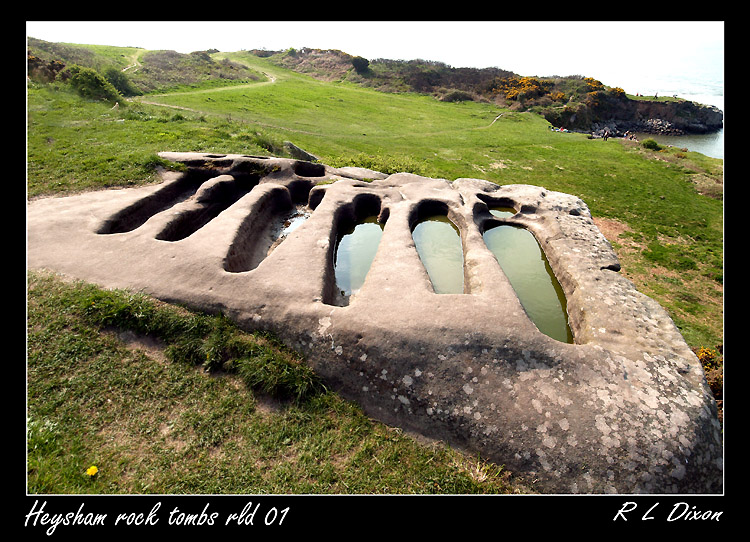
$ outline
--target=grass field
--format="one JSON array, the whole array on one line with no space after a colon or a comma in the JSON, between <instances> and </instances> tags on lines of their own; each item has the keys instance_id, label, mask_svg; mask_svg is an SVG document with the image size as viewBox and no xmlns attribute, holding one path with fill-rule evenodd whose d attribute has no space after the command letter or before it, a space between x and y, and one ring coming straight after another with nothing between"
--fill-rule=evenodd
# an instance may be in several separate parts
<instances>
[{"instance_id":1,"label":"grass field","mask_svg":"<svg viewBox=\"0 0 750 542\"><path fill-rule=\"evenodd\" d=\"M62 86L28 83L27 191L30 198L155 182L159 150L280 155L287 139L331 165L362 165L387 172L404 170L439 178L477 177L501 184L528 183L581 196L620 257L623 274L666 308L691 347L719 348L723 342L723 208L721 198L702 195L698 189L723 183L723 161L676 149L650 151L633 142L592 140L581 134L553 132L541 117L474 102L449 103L414 94L385 94L346 83L317 81L244 53L218 54L246 64L267 77L254 82L184 88L179 92L148 94L117 105L83 100ZM135 350L126 333L143 334L121 323L115 332L82 308L97 289L29 272L28 313L29 492L304 493L515 492L524 486L513 486L503 469L436 445L422 445L398 431L367 420L356 407L323 390L301 400L265 406L266 379L247 383L237 369L206 373L190 363L172 363L164 350L178 337L162 338L159 348ZM195 322L201 316L179 313L178 321ZM101 468L95 477L84 476L89 463ZM144 303L123 295L122 308ZM245 341L260 342L266 339L237 331ZM271 343L273 357L287 355Z\"/></svg>"},{"instance_id":2,"label":"grass field","mask_svg":"<svg viewBox=\"0 0 750 542\"><path fill-rule=\"evenodd\" d=\"M294 355L267 337L240 331L224 319L192 313L124 292L103 292L88 284L66 282L47 273L32 272L29 276L28 323L28 489L30 493L125 493L202 494L271 493L275 494L514 493L522 486L510 484L510 473L479 458L465 456L441 444L421 444L399 430L371 421L354 405L326 390ZM220 370L206 371L207 358L221 363ZM91 465L99 469L95 476L85 475Z\"/></svg>"}]
</instances>

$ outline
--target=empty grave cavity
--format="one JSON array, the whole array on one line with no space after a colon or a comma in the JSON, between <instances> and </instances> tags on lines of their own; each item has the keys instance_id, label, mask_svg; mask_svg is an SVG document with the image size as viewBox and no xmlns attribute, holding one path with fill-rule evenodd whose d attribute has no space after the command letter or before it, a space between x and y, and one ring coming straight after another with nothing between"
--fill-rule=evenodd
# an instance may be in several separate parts
<instances>
[{"instance_id":1,"label":"empty grave cavity","mask_svg":"<svg viewBox=\"0 0 750 542\"><path fill-rule=\"evenodd\" d=\"M448 217L448 208L446 204L428 200L420 203L412 221L412 236L417 252L428 275L434 292L438 294L464 294L464 262L462 242L459 229Z\"/></svg>"},{"instance_id":2,"label":"empty grave cavity","mask_svg":"<svg viewBox=\"0 0 750 542\"><path fill-rule=\"evenodd\" d=\"M202 184L212 177L214 173L199 169L190 168L184 175L148 196L139 200L118 212L103 223L96 232L100 234L113 234L130 232L140 227L151 217L171 207L188 199L193 196Z\"/></svg>"},{"instance_id":3,"label":"empty grave cavity","mask_svg":"<svg viewBox=\"0 0 750 542\"><path fill-rule=\"evenodd\" d=\"M259 183L260 175L241 175L235 176L227 174L217 176L203 183L193 196L192 207L181 212L172 220L156 235L157 239L167 241L177 241L187 238L203 227L236 202L251 191Z\"/></svg>"},{"instance_id":4,"label":"empty grave cavity","mask_svg":"<svg viewBox=\"0 0 750 542\"><path fill-rule=\"evenodd\" d=\"M487 223L483 236L486 245L493 254L510 282L524 309L531 320L541 332L561 342L570 343L574 342L567 315L567 304L565 295L549 264L545 254L533 234L525 228L492 220Z\"/></svg>"},{"instance_id":5,"label":"empty grave cavity","mask_svg":"<svg viewBox=\"0 0 750 542\"><path fill-rule=\"evenodd\" d=\"M318 163L303 161L296 161L292 167L294 174L303 177L320 177L324 176L326 172L325 165Z\"/></svg>"},{"instance_id":6,"label":"empty grave cavity","mask_svg":"<svg viewBox=\"0 0 750 542\"><path fill-rule=\"evenodd\" d=\"M349 300L363 285L377 251L388 216L388 209L381 209L380 198L372 194L359 194L348 204L340 208L335 219L336 240L332 257L334 291L328 295L326 301L330 304L342 306L348 305Z\"/></svg>"}]
</instances>

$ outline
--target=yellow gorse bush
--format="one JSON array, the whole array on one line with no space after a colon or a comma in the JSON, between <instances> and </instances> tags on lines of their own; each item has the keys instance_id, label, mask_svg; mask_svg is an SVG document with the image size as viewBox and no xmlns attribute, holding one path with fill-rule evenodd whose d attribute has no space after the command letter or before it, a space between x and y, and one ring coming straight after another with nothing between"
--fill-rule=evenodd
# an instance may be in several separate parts
<instances>
[{"instance_id":1,"label":"yellow gorse bush","mask_svg":"<svg viewBox=\"0 0 750 542\"><path fill-rule=\"evenodd\" d=\"M583 80L587 85L588 92L591 92L600 90L604 90L604 84L599 81L593 78L589 77L584 77Z\"/></svg>"},{"instance_id":2,"label":"yellow gorse bush","mask_svg":"<svg viewBox=\"0 0 750 542\"><path fill-rule=\"evenodd\" d=\"M707 369L715 366L719 356L717 352L709 348L701 347L696 353L697 356L703 367Z\"/></svg>"},{"instance_id":3,"label":"yellow gorse bush","mask_svg":"<svg viewBox=\"0 0 750 542\"><path fill-rule=\"evenodd\" d=\"M550 93L550 98L554 101L562 101L565 99L565 95L563 92L558 91Z\"/></svg>"},{"instance_id":4,"label":"yellow gorse bush","mask_svg":"<svg viewBox=\"0 0 750 542\"><path fill-rule=\"evenodd\" d=\"M526 77L513 77L500 79L494 87L493 92L504 95L507 100L516 100L545 95L548 91L550 84L545 83L533 77Z\"/></svg>"}]
</instances>

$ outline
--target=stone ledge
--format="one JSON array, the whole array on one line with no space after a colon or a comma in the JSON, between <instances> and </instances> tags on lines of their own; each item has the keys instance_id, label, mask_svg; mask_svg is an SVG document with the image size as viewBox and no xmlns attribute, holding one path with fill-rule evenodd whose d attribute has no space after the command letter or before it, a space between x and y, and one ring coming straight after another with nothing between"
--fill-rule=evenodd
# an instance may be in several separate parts
<instances>
[{"instance_id":1,"label":"stone ledge","mask_svg":"<svg viewBox=\"0 0 750 542\"><path fill-rule=\"evenodd\" d=\"M586 204L577 197L527 185L498 185L479 179L446 180L329 166L291 159L164 152L161 156L188 165L187 174L166 176L160 185L36 200L27 207L29 268L46 268L107 287L128 288L210 312L221 311L246 328L270 330L305 356L306 360L336 391L358 402L373 417L432 438L439 438L536 480L541 491L551 493L722 493L722 438L715 405L700 364L665 311L620 274L616 254L594 224ZM487 210L489 201L511 202L518 212L504 221L525 227L535 235L565 293L575 344L561 343L541 333L528 317L481 234L487 223L496 219ZM440 203L462 233L466 283L464 294L434 294L410 233L417 207L426 201ZM372 203L387 217L378 251L362 288L343 305L336 303L332 258L340 219ZM296 206L307 207L311 218L274 246L268 223ZM253 264L231 266L237 251L258 250ZM194 223L183 235L163 235L188 215Z\"/></svg>"}]
</instances>

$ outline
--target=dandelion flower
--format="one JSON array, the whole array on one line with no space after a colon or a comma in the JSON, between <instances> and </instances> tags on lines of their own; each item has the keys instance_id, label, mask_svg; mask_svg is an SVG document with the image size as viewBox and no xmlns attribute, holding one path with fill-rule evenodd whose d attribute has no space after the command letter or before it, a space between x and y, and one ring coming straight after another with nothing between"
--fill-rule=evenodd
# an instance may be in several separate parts
<instances>
[{"instance_id":1,"label":"dandelion flower","mask_svg":"<svg viewBox=\"0 0 750 542\"><path fill-rule=\"evenodd\" d=\"M86 474L92 477L96 475L98 471L98 468L94 465L93 465L87 469Z\"/></svg>"}]
</instances>

